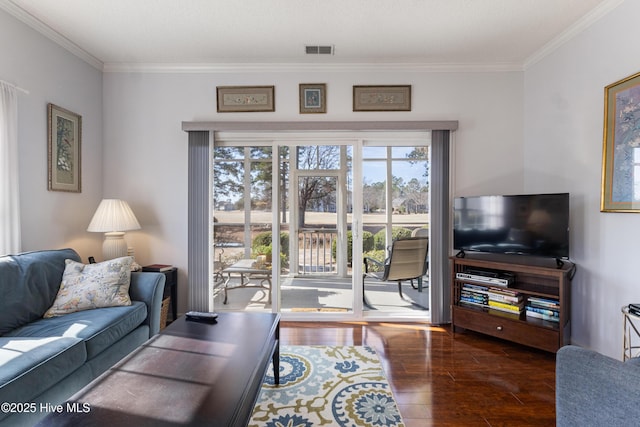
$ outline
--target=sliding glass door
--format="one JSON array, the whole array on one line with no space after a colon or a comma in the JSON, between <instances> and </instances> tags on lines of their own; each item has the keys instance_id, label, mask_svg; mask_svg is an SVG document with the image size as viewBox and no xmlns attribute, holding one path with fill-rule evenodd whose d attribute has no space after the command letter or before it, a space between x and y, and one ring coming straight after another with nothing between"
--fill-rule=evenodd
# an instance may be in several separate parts
<instances>
[{"instance_id":1,"label":"sliding glass door","mask_svg":"<svg viewBox=\"0 0 640 427\"><path fill-rule=\"evenodd\" d=\"M285 256L289 261L289 269L282 269L278 286L282 312L301 313L311 312L318 313L352 312L354 307L353 278L351 267L353 245L349 244L351 237L351 196L353 146L348 143L337 144L335 140L324 144L314 141L314 144L299 144L283 146L280 150L280 188L286 188L287 203L280 203L280 230L288 233L289 239Z\"/></svg>"},{"instance_id":2,"label":"sliding glass door","mask_svg":"<svg viewBox=\"0 0 640 427\"><path fill-rule=\"evenodd\" d=\"M420 232L429 234L429 134L403 135L303 134L284 134L275 135L233 134L216 136L213 152L213 190L214 305L216 310L252 310L281 312L290 317L356 317L398 314L423 315L428 306L428 276L420 288L407 282L402 299L397 292L397 284L363 279L363 256L374 257L383 263L393 240ZM250 267L254 273L243 274L238 266ZM365 295L371 301L369 306L363 304Z\"/></svg>"},{"instance_id":3,"label":"sliding glass door","mask_svg":"<svg viewBox=\"0 0 640 427\"><path fill-rule=\"evenodd\" d=\"M368 259L367 268L381 277L384 269L382 265L390 257L393 240L414 237L429 237L430 228L429 209L429 146L408 145L404 146L392 145L385 141L364 141L363 150L363 239L363 256ZM381 312L418 312L428 310L428 272L423 278L404 281L398 289L397 284L377 280L372 273L366 276L364 286L367 303L366 309Z\"/></svg>"}]
</instances>

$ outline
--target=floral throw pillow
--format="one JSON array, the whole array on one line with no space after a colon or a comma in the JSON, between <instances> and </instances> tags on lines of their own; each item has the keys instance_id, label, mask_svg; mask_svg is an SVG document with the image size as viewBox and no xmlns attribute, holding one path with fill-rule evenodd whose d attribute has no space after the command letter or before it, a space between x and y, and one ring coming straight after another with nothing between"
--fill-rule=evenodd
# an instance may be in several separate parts
<instances>
[{"instance_id":1,"label":"floral throw pillow","mask_svg":"<svg viewBox=\"0 0 640 427\"><path fill-rule=\"evenodd\" d=\"M122 257L99 263L91 264L83 264L67 258L61 285L53 305L47 311L43 317L48 318L79 311L104 307L132 305L129 295L131 265L134 257Z\"/></svg>"}]
</instances>

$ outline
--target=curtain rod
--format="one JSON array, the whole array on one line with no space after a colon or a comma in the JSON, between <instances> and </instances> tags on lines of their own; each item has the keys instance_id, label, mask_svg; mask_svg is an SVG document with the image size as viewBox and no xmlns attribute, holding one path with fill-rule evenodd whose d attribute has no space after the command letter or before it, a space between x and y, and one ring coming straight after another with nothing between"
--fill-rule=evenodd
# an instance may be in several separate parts
<instances>
[{"instance_id":1,"label":"curtain rod","mask_svg":"<svg viewBox=\"0 0 640 427\"><path fill-rule=\"evenodd\" d=\"M0 80L0 83L3 83L11 87L12 87L21 92L28 95L29 93L29 91L16 85L11 83L4 80Z\"/></svg>"}]
</instances>

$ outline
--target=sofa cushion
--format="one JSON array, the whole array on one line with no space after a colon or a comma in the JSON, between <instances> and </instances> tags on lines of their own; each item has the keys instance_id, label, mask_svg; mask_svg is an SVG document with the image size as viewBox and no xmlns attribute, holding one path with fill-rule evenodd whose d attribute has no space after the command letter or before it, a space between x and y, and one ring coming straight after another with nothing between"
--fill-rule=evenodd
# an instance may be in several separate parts
<instances>
[{"instance_id":1,"label":"sofa cushion","mask_svg":"<svg viewBox=\"0 0 640 427\"><path fill-rule=\"evenodd\" d=\"M86 265L72 260L65 260L66 266L62 278L62 283L53 304L44 315L45 318L63 315L79 311L105 307L122 306L132 305L129 295L131 268L133 257L122 257L99 263Z\"/></svg>"},{"instance_id":2,"label":"sofa cushion","mask_svg":"<svg viewBox=\"0 0 640 427\"><path fill-rule=\"evenodd\" d=\"M556 355L556 426L626 426L637 425L640 418L640 387L640 371L636 362L632 359L624 363L619 360L591 350L573 345L568 345L561 348Z\"/></svg>"},{"instance_id":3,"label":"sofa cushion","mask_svg":"<svg viewBox=\"0 0 640 427\"><path fill-rule=\"evenodd\" d=\"M59 336L80 338L86 342L87 354L87 359L91 359L96 355L141 325L147 316L147 308L143 302L133 301L131 306L102 308L77 312L53 318L41 319L10 332L7 336L26 337L44 337Z\"/></svg>"},{"instance_id":4,"label":"sofa cushion","mask_svg":"<svg viewBox=\"0 0 640 427\"><path fill-rule=\"evenodd\" d=\"M86 349L81 339L69 337L27 338L21 337L0 337L0 402L28 402L32 399L60 381L84 364L87 358Z\"/></svg>"},{"instance_id":5,"label":"sofa cushion","mask_svg":"<svg viewBox=\"0 0 640 427\"><path fill-rule=\"evenodd\" d=\"M0 320L0 336L10 331L40 318L51 305L59 289L65 265L65 259L81 260L79 256L73 249L63 249L32 252L15 255L9 255L0 257Z\"/></svg>"}]
</instances>

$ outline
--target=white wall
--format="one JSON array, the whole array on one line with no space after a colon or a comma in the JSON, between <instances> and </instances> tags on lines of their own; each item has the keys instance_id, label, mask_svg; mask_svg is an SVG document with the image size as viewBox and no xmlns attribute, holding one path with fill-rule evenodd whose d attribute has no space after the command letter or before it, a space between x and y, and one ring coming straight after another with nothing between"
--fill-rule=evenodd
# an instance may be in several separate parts
<instances>
[{"instance_id":1,"label":"white wall","mask_svg":"<svg viewBox=\"0 0 640 427\"><path fill-rule=\"evenodd\" d=\"M85 260L87 256L101 251L101 237L86 232L86 228L102 196L102 73L4 12L0 12L0 78L28 90L29 94L19 93L18 110L19 167L22 246L23 251L69 247L75 248ZM82 115L82 193L51 192L47 190L47 103L52 103Z\"/></svg>"},{"instance_id":2,"label":"white wall","mask_svg":"<svg viewBox=\"0 0 640 427\"><path fill-rule=\"evenodd\" d=\"M105 158L104 181L105 197L119 197L128 200L142 225L142 230L128 233L127 241L135 248L137 260L142 263L171 263L179 268L179 311L186 311L187 221L187 134L181 131L181 121L198 121L391 120L459 120L459 128L455 136L455 181L456 195L522 192L524 184L522 158L522 133L523 73L451 73L352 71L331 70L320 72L294 72L176 73L106 73L104 77L104 152ZM353 84L412 84L412 112L352 112L352 88ZM269 113L216 113L216 85L275 85L276 111ZM327 115L299 115L298 83L327 83Z\"/></svg>"},{"instance_id":3,"label":"white wall","mask_svg":"<svg viewBox=\"0 0 640 427\"><path fill-rule=\"evenodd\" d=\"M572 342L621 359L622 351L622 316L619 308L629 303L640 301L640 284L636 265L638 252L635 238L640 227L640 215L625 213L600 213L600 202L604 104L604 86L640 71L640 45L636 42L640 36L637 18L640 14L640 1L624 3L588 29L536 64L528 68L525 73L524 143L525 189L529 192L567 191L571 193L571 256L578 266L572 289Z\"/></svg>"}]
</instances>

